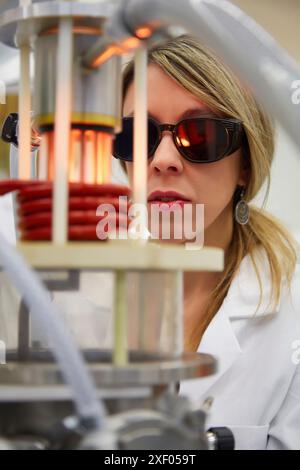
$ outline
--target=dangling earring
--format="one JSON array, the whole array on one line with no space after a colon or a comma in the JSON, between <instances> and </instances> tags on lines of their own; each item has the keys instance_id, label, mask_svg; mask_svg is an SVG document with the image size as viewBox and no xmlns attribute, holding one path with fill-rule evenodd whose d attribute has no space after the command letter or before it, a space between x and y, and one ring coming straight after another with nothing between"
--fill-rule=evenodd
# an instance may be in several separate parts
<instances>
[{"instance_id":1,"label":"dangling earring","mask_svg":"<svg viewBox=\"0 0 300 470\"><path fill-rule=\"evenodd\" d=\"M249 206L247 202L243 199L245 193L245 189L243 187L242 190L240 194L240 199L236 205L235 208L235 218L236 222L242 225L244 225L248 223L249 219Z\"/></svg>"}]
</instances>

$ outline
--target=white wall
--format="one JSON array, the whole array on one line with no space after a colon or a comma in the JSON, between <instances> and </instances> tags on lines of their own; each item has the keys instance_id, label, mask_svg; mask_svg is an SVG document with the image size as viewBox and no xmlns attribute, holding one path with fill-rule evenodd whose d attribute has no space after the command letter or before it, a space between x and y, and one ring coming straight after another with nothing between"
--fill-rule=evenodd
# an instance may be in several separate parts
<instances>
[{"instance_id":1,"label":"white wall","mask_svg":"<svg viewBox=\"0 0 300 470\"><path fill-rule=\"evenodd\" d=\"M281 219L288 229L289 228L300 241L300 152L282 129L278 129L278 139L271 177L271 187L268 202L265 208ZM274 37L279 44L286 49L293 58L300 64L300 0L230 0L253 18ZM262 203L262 191L259 196L255 199L255 203Z\"/></svg>"},{"instance_id":2,"label":"white wall","mask_svg":"<svg viewBox=\"0 0 300 470\"><path fill-rule=\"evenodd\" d=\"M284 130L278 127L277 136L277 143L271 174L271 185L269 195L265 209L269 211L281 220L288 229L292 231L295 236L300 240L300 150L294 144ZM257 205L261 206L263 201L263 197L265 193L265 186L253 201Z\"/></svg>"}]
</instances>

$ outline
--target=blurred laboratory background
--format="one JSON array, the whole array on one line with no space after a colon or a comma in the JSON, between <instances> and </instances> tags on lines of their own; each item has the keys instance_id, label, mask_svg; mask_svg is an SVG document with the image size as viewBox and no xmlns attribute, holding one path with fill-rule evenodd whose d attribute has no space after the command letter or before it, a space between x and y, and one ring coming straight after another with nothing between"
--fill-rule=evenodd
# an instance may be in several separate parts
<instances>
[{"instance_id":1,"label":"blurred laboratory background","mask_svg":"<svg viewBox=\"0 0 300 470\"><path fill-rule=\"evenodd\" d=\"M277 216L294 235L300 242L300 151L282 129L277 125L277 140L275 157L273 163L270 193L265 207L268 211ZM265 29L288 51L290 55L300 63L300 0L231 0L241 8ZM0 80L6 84L6 101L0 103L0 126L6 117L10 112L17 112L17 100L19 60L18 51L0 44ZM0 141L0 178L8 175L9 149L9 145ZM126 183L126 177L120 168L117 160L112 160L114 181ZM12 7L18 4L18 0L0 0L0 14L8 5ZM263 188L253 202L258 206L262 206L266 188ZM4 213L0 207L0 217L3 221Z\"/></svg>"}]
</instances>

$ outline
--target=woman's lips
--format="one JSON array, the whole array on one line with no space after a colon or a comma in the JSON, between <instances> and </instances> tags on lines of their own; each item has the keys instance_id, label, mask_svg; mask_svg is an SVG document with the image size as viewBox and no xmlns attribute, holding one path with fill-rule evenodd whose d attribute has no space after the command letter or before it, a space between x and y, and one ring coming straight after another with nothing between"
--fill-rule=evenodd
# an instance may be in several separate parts
<instances>
[{"instance_id":1,"label":"woman's lips","mask_svg":"<svg viewBox=\"0 0 300 470\"><path fill-rule=\"evenodd\" d=\"M175 210L183 209L184 205L192 202L182 193L170 189L166 190L166 188L164 191L160 190L155 190L150 193L148 197L148 202L150 205L150 207L154 207L162 211Z\"/></svg>"},{"instance_id":2,"label":"woman's lips","mask_svg":"<svg viewBox=\"0 0 300 470\"><path fill-rule=\"evenodd\" d=\"M160 208L159 209L163 210L176 209L176 207L181 208L183 208L185 204L189 204L192 202L190 201L185 200L177 199L179 200L166 201L156 200L148 201L149 204L158 206Z\"/></svg>"}]
</instances>

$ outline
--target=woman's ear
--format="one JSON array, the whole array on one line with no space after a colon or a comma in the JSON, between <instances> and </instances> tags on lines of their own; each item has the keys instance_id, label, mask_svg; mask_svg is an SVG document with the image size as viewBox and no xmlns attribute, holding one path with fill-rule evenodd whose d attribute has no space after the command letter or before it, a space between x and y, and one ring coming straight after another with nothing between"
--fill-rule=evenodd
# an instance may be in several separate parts
<instances>
[{"instance_id":1,"label":"woman's ear","mask_svg":"<svg viewBox=\"0 0 300 470\"><path fill-rule=\"evenodd\" d=\"M237 186L244 186L242 187L248 186L248 185L250 178L250 167L248 166L241 169L239 179L237 184L239 185Z\"/></svg>"},{"instance_id":2,"label":"woman's ear","mask_svg":"<svg viewBox=\"0 0 300 470\"><path fill-rule=\"evenodd\" d=\"M242 149L241 161L240 174L238 182L239 187L240 186L248 186L248 185L250 178L251 173L250 154L248 143L246 147L245 145Z\"/></svg>"}]
</instances>

